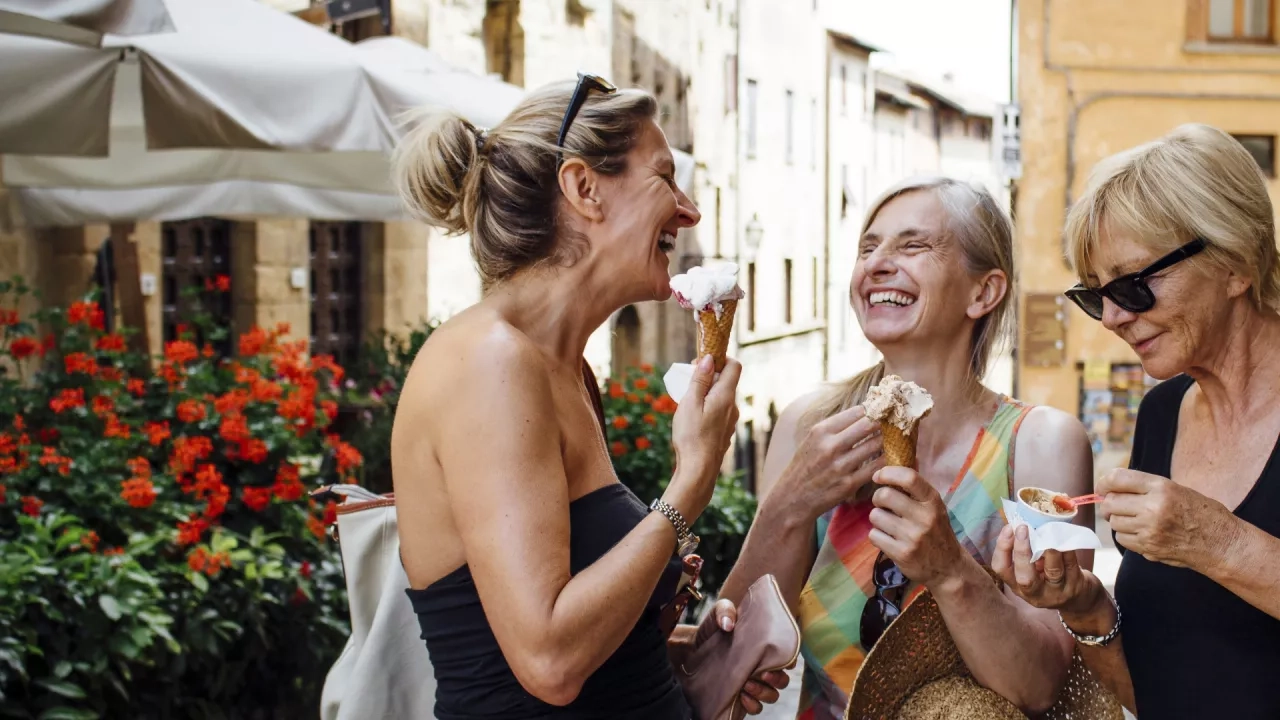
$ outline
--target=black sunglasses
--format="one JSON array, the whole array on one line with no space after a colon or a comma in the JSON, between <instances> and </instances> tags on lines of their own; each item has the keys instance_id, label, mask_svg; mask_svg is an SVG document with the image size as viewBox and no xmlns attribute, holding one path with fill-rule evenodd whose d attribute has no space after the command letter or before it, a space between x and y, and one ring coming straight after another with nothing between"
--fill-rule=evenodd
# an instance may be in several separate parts
<instances>
[{"instance_id":1,"label":"black sunglasses","mask_svg":"<svg viewBox=\"0 0 1280 720\"><path fill-rule=\"evenodd\" d=\"M1079 283L1064 294L1091 317L1097 320L1102 320L1104 309L1104 298L1109 299L1122 309L1136 313L1148 312L1155 304L1156 298L1147 281L1149 277L1199 253L1207 247L1207 241L1202 238L1197 238L1156 261L1140 271L1115 278L1100 288L1089 288Z\"/></svg>"},{"instance_id":2,"label":"black sunglasses","mask_svg":"<svg viewBox=\"0 0 1280 720\"><path fill-rule=\"evenodd\" d=\"M880 551L873 568L874 596L867 599L860 620L860 641L863 649L869 652L893 620L900 616L909 580L892 560Z\"/></svg>"},{"instance_id":3,"label":"black sunglasses","mask_svg":"<svg viewBox=\"0 0 1280 720\"><path fill-rule=\"evenodd\" d=\"M585 102L591 90L595 90L604 94L611 94L617 91L617 87L604 79L597 76L579 72L578 81L560 127L556 145L562 150L558 152L557 172L564 159L562 151L571 124Z\"/></svg>"}]
</instances>

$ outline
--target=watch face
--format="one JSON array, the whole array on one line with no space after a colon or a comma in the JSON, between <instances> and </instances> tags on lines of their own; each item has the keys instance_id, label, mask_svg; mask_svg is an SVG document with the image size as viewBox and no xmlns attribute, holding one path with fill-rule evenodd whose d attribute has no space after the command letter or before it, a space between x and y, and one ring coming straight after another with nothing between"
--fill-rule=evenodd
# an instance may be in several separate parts
<instances>
[{"instance_id":1,"label":"watch face","mask_svg":"<svg viewBox=\"0 0 1280 720\"><path fill-rule=\"evenodd\" d=\"M678 555L683 558L693 553L696 549L701 539L697 535L690 534L684 541L680 543L677 549Z\"/></svg>"}]
</instances>

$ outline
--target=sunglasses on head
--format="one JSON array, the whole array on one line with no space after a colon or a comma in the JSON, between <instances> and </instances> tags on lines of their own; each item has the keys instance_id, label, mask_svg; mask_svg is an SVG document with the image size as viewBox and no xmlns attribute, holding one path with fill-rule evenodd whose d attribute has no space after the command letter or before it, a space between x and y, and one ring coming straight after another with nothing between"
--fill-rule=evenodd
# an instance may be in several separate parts
<instances>
[{"instance_id":1,"label":"sunglasses on head","mask_svg":"<svg viewBox=\"0 0 1280 720\"><path fill-rule=\"evenodd\" d=\"M893 620L900 615L909 580L898 567L895 562L880 551L873 568L874 595L866 600L860 621L860 641L864 650L869 652Z\"/></svg>"},{"instance_id":2,"label":"sunglasses on head","mask_svg":"<svg viewBox=\"0 0 1280 720\"><path fill-rule=\"evenodd\" d=\"M1140 271L1118 277L1099 288L1089 288L1080 283L1064 292L1066 296L1092 318L1101 321L1104 311L1104 299L1109 299L1119 307L1130 312L1141 313L1151 310L1157 300L1148 283L1151 276L1199 253L1207 247L1207 241L1199 237L1166 255Z\"/></svg>"},{"instance_id":3,"label":"sunglasses on head","mask_svg":"<svg viewBox=\"0 0 1280 720\"><path fill-rule=\"evenodd\" d=\"M578 72L578 81L563 119L559 130L556 145L560 149L557 162L557 171L564 160L562 151L570 126L586 100L591 90L595 90L604 94L611 94L617 91L617 87L604 79L594 75Z\"/></svg>"}]
</instances>

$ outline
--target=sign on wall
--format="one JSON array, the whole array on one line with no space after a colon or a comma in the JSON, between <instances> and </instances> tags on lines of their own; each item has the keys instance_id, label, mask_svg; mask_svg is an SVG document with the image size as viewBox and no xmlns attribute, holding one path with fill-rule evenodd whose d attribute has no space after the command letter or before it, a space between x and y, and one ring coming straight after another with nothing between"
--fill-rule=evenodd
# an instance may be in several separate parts
<instances>
[{"instance_id":1,"label":"sign on wall","mask_svg":"<svg viewBox=\"0 0 1280 720\"><path fill-rule=\"evenodd\" d=\"M995 160L1002 176L1007 179L1020 179L1022 172L1022 166L1020 136L1020 107L1016 104L1003 104L999 106L1000 120L993 146L997 156Z\"/></svg>"}]
</instances>

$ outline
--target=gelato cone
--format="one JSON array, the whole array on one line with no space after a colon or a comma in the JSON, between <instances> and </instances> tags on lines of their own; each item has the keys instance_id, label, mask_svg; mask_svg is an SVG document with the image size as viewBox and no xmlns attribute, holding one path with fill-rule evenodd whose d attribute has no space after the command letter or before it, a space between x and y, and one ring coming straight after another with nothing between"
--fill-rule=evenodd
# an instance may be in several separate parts
<instances>
[{"instance_id":1,"label":"gelato cone","mask_svg":"<svg viewBox=\"0 0 1280 720\"><path fill-rule=\"evenodd\" d=\"M716 372L722 371L726 363L729 339L738 300L727 300L722 303L723 308L719 317L713 311L698 311L697 355L695 363L707 354L713 357Z\"/></svg>"},{"instance_id":2,"label":"gelato cone","mask_svg":"<svg viewBox=\"0 0 1280 720\"><path fill-rule=\"evenodd\" d=\"M864 405L867 416L880 425L884 455L887 466L915 467L918 422L932 410L933 402L927 391L912 382L903 380L894 374L883 378L878 385L869 389Z\"/></svg>"},{"instance_id":3,"label":"gelato cone","mask_svg":"<svg viewBox=\"0 0 1280 720\"><path fill-rule=\"evenodd\" d=\"M693 310L698 324L697 347L697 359L709 354L713 357L716 371L722 371L727 360L728 345L737 303L745 294L737 283L738 266L732 263L708 267L693 267L686 273L672 277L670 285L681 307Z\"/></svg>"}]
</instances>

